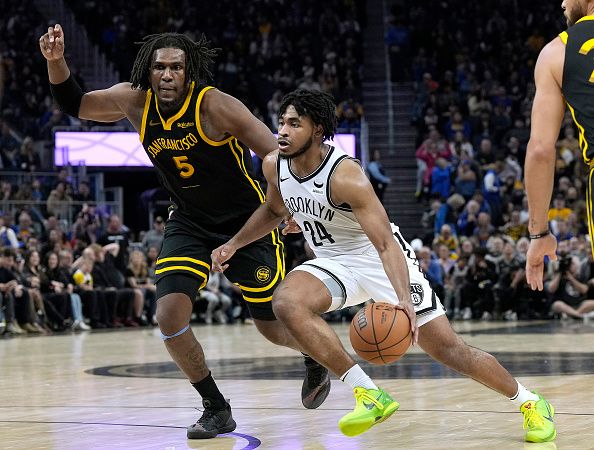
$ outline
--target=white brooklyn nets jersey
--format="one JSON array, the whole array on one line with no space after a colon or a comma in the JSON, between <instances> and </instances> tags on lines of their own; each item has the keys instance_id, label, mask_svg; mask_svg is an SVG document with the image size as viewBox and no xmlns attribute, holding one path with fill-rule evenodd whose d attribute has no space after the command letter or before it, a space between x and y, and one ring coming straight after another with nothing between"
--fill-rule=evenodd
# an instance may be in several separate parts
<instances>
[{"instance_id":1,"label":"white brooklyn nets jersey","mask_svg":"<svg viewBox=\"0 0 594 450\"><path fill-rule=\"evenodd\" d=\"M349 205L335 205L332 201L330 191L330 181L339 164L350 156L340 150L331 146L320 166L311 174L303 178L296 175L291 169L291 160L279 157L277 166L279 190L286 206L302 230L305 238L317 257L330 257L347 254L362 254L369 250L372 245L356 219Z\"/></svg>"},{"instance_id":2,"label":"white brooklyn nets jersey","mask_svg":"<svg viewBox=\"0 0 594 450\"><path fill-rule=\"evenodd\" d=\"M336 205L332 202L330 194L330 179L343 159L350 158L342 151L331 147L321 165L309 176L302 178L292 173L290 160L279 158L277 167L279 189L285 204L302 230L305 237L316 257L296 267L292 271L306 271L319 279L328 288L332 301L329 311L360 304L370 299L393 304L400 302L386 274L381 260L376 250L356 219L348 204ZM411 300L417 315L417 324L421 326L437 317L444 314L444 310L422 271L411 247L402 237L395 225L391 224L394 237L405 257L409 274Z\"/></svg>"}]
</instances>

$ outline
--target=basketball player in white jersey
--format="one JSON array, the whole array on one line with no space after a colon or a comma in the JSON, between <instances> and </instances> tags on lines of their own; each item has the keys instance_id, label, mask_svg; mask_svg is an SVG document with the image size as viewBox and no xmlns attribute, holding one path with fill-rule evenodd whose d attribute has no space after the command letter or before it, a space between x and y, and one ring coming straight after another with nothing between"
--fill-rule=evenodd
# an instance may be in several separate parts
<instances>
[{"instance_id":1,"label":"basketball player in white jersey","mask_svg":"<svg viewBox=\"0 0 594 450\"><path fill-rule=\"evenodd\" d=\"M414 339L432 358L510 398L523 411L526 441L541 442L553 440L556 435L553 419L553 407L539 395L529 391L513 378L492 355L467 345L451 328L441 304L424 276L412 249L389 220L362 168L342 151L323 142L332 139L336 128L335 107L332 97L321 91L296 90L283 98L279 112L279 151L270 153L264 160L263 168L268 184L266 200L233 238L212 252L212 266L223 272L228 266L227 262L236 251L272 231L289 212L299 225L316 258L293 269L273 294L273 307L276 317L284 323L294 338L310 356L330 370L354 390L357 407L338 422L341 430L346 436L354 436L385 420L398 409L399 404L373 382L345 350L336 334L319 315L326 312L362 303L371 298L396 305L408 315L411 321Z\"/></svg>"}]
</instances>

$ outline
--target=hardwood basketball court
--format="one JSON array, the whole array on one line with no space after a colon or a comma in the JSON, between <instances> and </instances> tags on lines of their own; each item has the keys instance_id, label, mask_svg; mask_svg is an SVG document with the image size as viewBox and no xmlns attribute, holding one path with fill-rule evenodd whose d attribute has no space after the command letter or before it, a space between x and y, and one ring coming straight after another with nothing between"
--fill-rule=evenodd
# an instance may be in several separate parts
<instances>
[{"instance_id":1,"label":"hardwood basketball court","mask_svg":"<svg viewBox=\"0 0 594 450\"><path fill-rule=\"evenodd\" d=\"M196 393L171 361L155 329L129 330L0 340L0 449L147 449L177 450L190 448L211 449L472 449L594 449L594 323L568 322L458 323L454 325L468 343L491 352L526 386L541 392L555 405L558 436L555 444L525 444L522 439L522 416L508 400L472 381L461 377L425 356L419 349L413 349L400 361L390 366L364 366L378 385L386 388L401 405L400 410L386 422L355 438L347 438L338 431L337 422L355 403L348 387L334 378L331 394L319 410L306 410L301 406L300 393L303 371L302 358L291 351L267 343L252 326L198 326L193 329L205 347L211 370L225 396L230 398L238 428L234 432L211 440L190 441L185 438L185 427L199 418L201 405ZM348 346L348 325L338 325L334 328Z\"/></svg>"}]
</instances>

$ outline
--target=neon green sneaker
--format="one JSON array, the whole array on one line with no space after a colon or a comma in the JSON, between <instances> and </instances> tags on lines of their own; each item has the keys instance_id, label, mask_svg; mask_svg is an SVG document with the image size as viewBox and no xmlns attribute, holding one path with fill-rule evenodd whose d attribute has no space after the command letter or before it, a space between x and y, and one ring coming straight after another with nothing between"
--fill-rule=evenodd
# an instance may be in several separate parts
<instances>
[{"instance_id":1,"label":"neon green sneaker","mask_svg":"<svg viewBox=\"0 0 594 450\"><path fill-rule=\"evenodd\" d=\"M552 405L539 394L535 393L540 398L537 401L531 400L524 402L520 409L524 417L524 421L523 428L528 430L525 435L525 441L530 442L539 443L553 441L556 436L556 430L554 424L554 409Z\"/></svg>"},{"instance_id":2,"label":"neon green sneaker","mask_svg":"<svg viewBox=\"0 0 594 450\"><path fill-rule=\"evenodd\" d=\"M389 418L392 414L398 410L399 404L391 398L389 394L382 389L374 390L359 387L354 389L354 394L356 401L356 405L354 411L347 414L340 419L339 426L341 432L347 436L352 437L363 433L373 426L382 422Z\"/></svg>"}]
</instances>

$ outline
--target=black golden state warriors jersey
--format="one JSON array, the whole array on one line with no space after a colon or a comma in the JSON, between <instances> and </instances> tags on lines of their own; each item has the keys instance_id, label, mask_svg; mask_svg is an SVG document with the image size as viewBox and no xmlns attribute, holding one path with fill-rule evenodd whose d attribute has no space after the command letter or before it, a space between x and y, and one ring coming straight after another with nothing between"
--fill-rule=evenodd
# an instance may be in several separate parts
<instances>
[{"instance_id":1,"label":"black golden state warriors jersey","mask_svg":"<svg viewBox=\"0 0 594 450\"><path fill-rule=\"evenodd\" d=\"M591 163L594 157L594 16L585 16L566 31L559 35L566 45L564 68L563 72L562 91L577 127L579 131L579 143L585 163Z\"/></svg>"},{"instance_id":2,"label":"black golden state warriors jersey","mask_svg":"<svg viewBox=\"0 0 594 450\"><path fill-rule=\"evenodd\" d=\"M139 139L156 169L163 184L177 208L173 214L174 218L212 233L228 235L234 235L253 212L265 199L264 194L254 176L250 151L233 136L220 141L213 141L204 134L200 122L200 103L205 93L214 87L196 85L192 83L182 107L175 115L167 119L161 116L157 103L157 98L151 90L147 92Z\"/></svg>"}]
</instances>

